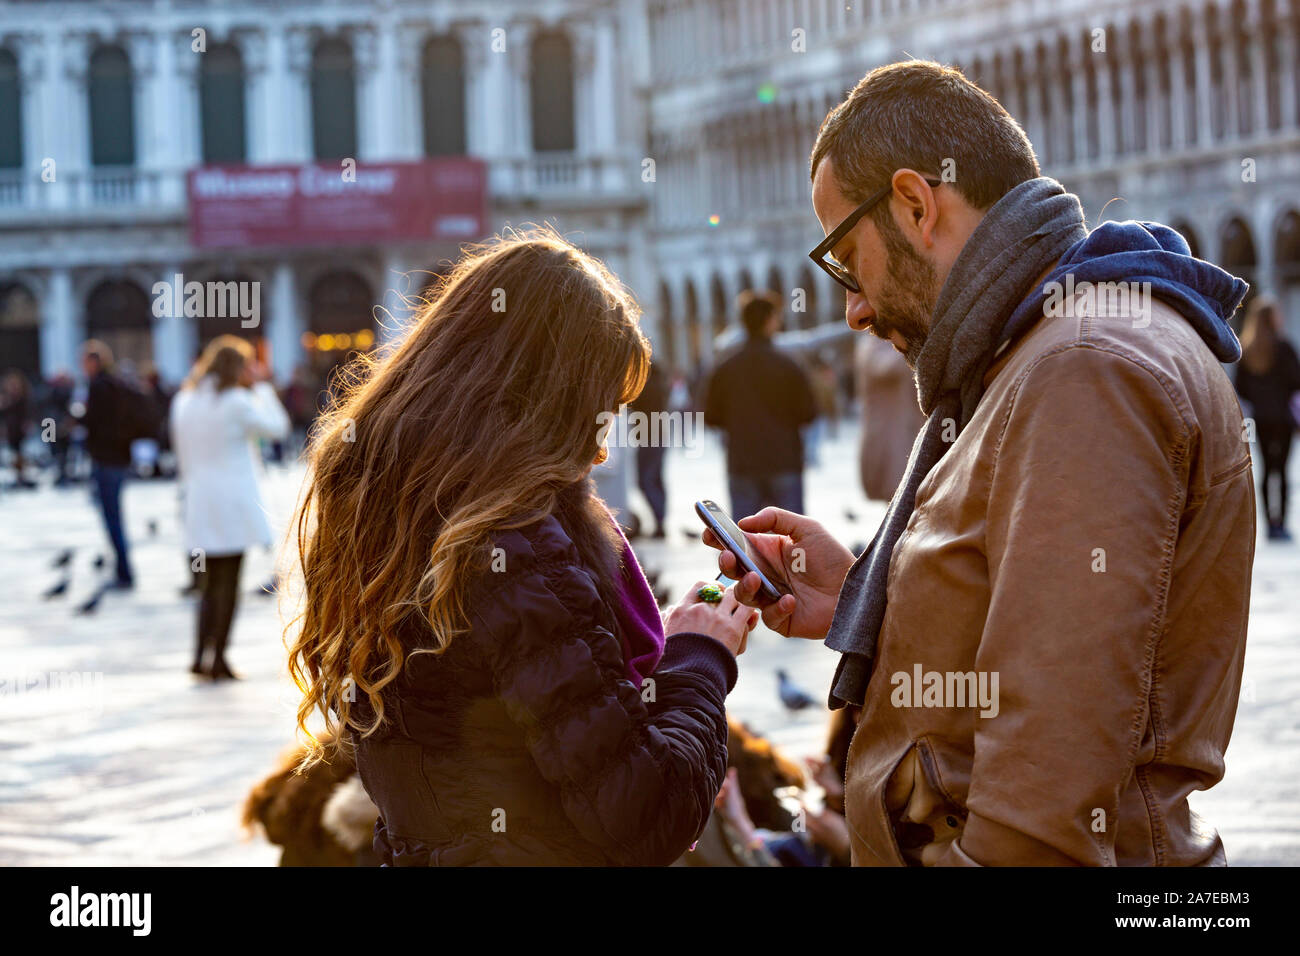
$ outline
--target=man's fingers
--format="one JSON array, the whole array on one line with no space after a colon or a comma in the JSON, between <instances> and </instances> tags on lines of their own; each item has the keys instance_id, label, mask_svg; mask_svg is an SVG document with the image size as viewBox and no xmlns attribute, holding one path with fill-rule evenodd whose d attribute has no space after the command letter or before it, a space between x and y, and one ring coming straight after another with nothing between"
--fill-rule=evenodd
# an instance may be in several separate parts
<instances>
[{"instance_id":1,"label":"man's fingers","mask_svg":"<svg viewBox=\"0 0 1300 956\"><path fill-rule=\"evenodd\" d=\"M762 608L762 615L765 625L770 629L785 634L787 625L795 609L797 603L793 595L785 595L779 601Z\"/></svg>"},{"instance_id":2,"label":"man's fingers","mask_svg":"<svg viewBox=\"0 0 1300 956\"><path fill-rule=\"evenodd\" d=\"M711 529L706 527L703 531L701 536L703 543L710 547L721 550L723 546L722 544L713 533Z\"/></svg>"},{"instance_id":3,"label":"man's fingers","mask_svg":"<svg viewBox=\"0 0 1300 956\"><path fill-rule=\"evenodd\" d=\"M774 507L769 506L754 515L740 519L737 523L742 530L753 533L768 533L792 535L808 520L805 516Z\"/></svg>"},{"instance_id":4,"label":"man's fingers","mask_svg":"<svg viewBox=\"0 0 1300 956\"><path fill-rule=\"evenodd\" d=\"M734 553L729 550L721 550L719 554L719 571L734 579L737 577L736 573L738 570L738 561Z\"/></svg>"}]
</instances>

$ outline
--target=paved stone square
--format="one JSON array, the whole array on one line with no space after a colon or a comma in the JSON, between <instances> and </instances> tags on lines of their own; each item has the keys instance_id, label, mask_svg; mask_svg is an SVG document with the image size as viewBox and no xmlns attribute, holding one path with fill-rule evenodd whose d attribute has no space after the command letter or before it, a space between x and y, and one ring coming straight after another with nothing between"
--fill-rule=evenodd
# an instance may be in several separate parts
<instances>
[{"instance_id":1,"label":"paved stone square","mask_svg":"<svg viewBox=\"0 0 1300 956\"><path fill-rule=\"evenodd\" d=\"M296 693L286 674L279 599L255 593L275 567L269 552L246 555L241 601L228 656L244 681L208 685L187 674L193 648L194 600L178 593L188 580L188 560L180 548L176 486L168 481L137 481L124 494L138 585L131 594L107 594L93 616L73 613L107 573L93 568L94 557L110 551L88 487L0 493L0 775L0 863L12 865L272 865L279 850L240 832L238 812L244 796L292 740ZM1223 784L1191 801L1223 834L1230 862L1237 864L1300 864L1300 545L1267 544L1261 537L1255 571L1246 681ZM795 757L821 751L828 716L820 706L789 716L777 698L775 670L784 666L798 685L823 702L837 657L816 642L783 639L761 629L751 636L729 707ZM715 575L714 554L699 543L694 499L727 499L721 451L712 436L694 459L678 448L668 454L669 534L666 540L635 542L646 568L659 571L675 598L697 579ZM842 426L807 477L807 510L852 545L870 540L885 506L865 501L858 487L853 428ZM300 487L303 470L296 466L270 468L263 487L277 527L283 528ZM41 595L64 578L50 564L65 548L75 549L67 595L46 601Z\"/></svg>"}]
</instances>

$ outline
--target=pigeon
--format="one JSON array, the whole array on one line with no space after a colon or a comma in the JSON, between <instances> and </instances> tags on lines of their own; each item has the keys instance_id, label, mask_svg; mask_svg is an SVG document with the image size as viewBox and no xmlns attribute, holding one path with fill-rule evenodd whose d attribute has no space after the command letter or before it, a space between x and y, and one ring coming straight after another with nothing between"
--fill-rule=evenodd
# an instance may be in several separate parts
<instances>
[{"instance_id":1,"label":"pigeon","mask_svg":"<svg viewBox=\"0 0 1300 956\"><path fill-rule=\"evenodd\" d=\"M273 574L269 581L261 585L253 594L267 596L276 594L279 589L279 584L278 575Z\"/></svg>"},{"instance_id":2,"label":"pigeon","mask_svg":"<svg viewBox=\"0 0 1300 956\"><path fill-rule=\"evenodd\" d=\"M156 519L150 519L147 523L147 529L150 537L156 537L158 532L158 523Z\"/></svg>"},{"instance_id":3,"label":"pigeon","mask_svg":"<svg viewBox=\"0 0 1300 956\"><path fill-rule=\"evenodd\" d=\"M851 522L856 522L858 518L857 514L852 510L848 508L844 508L844 517Z\"/></svg>"},{"instance_id":4,"label":"pigeon","mask_svg":"<svg viewBox=\"0 0 1300 956\"><path fill-rule=\"evenodd\" d=\"M50 600L64 595L68 590L70 579L66 578L44 592L41 597L45 600Z\"/></svg>"},{"instance_id":5,"label":"pigeon","mask_svg":"<svg viewBox=\"0 0 1300 956\"><path fill-rule=\"evenodd\" d=\"M94 567L97 569L102 569L106 563L106 559L104 555L100 554L94 558Z\"/></svg>"},{"instance_id":6,"label":"pigeon","mask_svg":"<svg viewBox=\"0 0 1300 956\"><path fill-rule=\"evenodd\" d=\"M71 563L74 553L74 549L66 549L56 557L52 565L55 569L67 567Z\"/></svg>"},{"instance_id":7,"label":"pigeon","mask_svg":"<svg viewBox=\"0 0 1300 956\"><path fill-rule=\"evenodd\" d=\"M814 701L812 697L796 685L792 683L787 673L783 668L776 671L778 682L778 694L783 705L790 711L795 712L803 710L812 705Z\"/></svg>"},{"instance_id":8,"label":"pigeon","mask_svg":"<svg viewBox=\"0 0 1300 956\"><path fill-rule=\"evenodd\" d=\"M77 613L81 615L87 615L95 613L102 598L107 588L102 588L97 591L86 601L78 607Z\"/></svg>"}]
</instances>

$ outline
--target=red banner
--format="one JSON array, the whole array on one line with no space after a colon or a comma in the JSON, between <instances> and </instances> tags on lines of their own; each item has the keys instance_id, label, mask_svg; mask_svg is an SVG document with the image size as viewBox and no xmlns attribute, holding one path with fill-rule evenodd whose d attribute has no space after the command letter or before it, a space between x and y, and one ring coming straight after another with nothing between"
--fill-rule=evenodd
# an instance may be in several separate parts
<instances>
[{"instance_id":1,"label":"red banner","mask_svg":"<svg viewBox=\"0 0 1300 956\"><path fill-rule=\"evenodd\" d=\"M290 166L211 165L190 170L187 183L191 243L199 248L367 243L386 240L471 241L485 237L487 230L486 191L487 172L483 161L467 157L444 157L411 162L357 163L353 171L336 162Z\"/></svg>"}]
</instances>

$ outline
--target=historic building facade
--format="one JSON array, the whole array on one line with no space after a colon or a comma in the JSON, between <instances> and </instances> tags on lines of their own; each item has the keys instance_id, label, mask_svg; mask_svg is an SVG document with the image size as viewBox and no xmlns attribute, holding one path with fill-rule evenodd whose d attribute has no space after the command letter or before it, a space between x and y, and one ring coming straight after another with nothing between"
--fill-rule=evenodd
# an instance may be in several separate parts
<instances>
[{"instance_id":1,"label":"historic building facade","mask_svg":"<svg viewBox=\"0 0 1300 956\"><path fill-rule=\"evenodd\" d=\"M639 176L642 121L626 79L629 19L617 2L400 0L237 0L229 3L139 0L23 2L3 0L0 13L0 364L44 375L75 367L77 346L88 335L106 339L125 358L156 363L166 379L178 380L203 342L226 331L262 342L281 381L300 363L338 359L318 342L366 344L384 336L404 310L397 292L415 295L457 250L458 242L379 238L355 244L285 243L272 248L203 248L192 243L187 173L216 163L250 167L382 162L468 154L487 165L487 233L510 223L550 220L636 284L649 261L641 228L647 197ZM179 274L188 281L257 283L262 317L252 330L227 317L155 315L153 288Z\"/></svg>"},{"instance_id":2,"label":"historic building facade","mask_svg":"<svg viewBox=\"0 0 1300 956\"><path fill-rule=\"evenodd\" d=\"M649 80L650 152L658 161L650 228L662 341L681 365L709 364L714 334L730 323L734 292L757 282L802 300L805 312L792 308L787 325L816 330L841 321L843 295L805 256L822 236L809 201L808 156L822 118L870 68L911 55L955 65L998 98L1026 129L1045 171L1081 196L1090 222L1126 218L1163 220L1182 231L1195 251L1284 299L1292 333L1300 336L1300 77L1296 0L692 0L648 0L652 74Z\"/></svg>"},{"instance_id":3,"label":"historic building facade","mask_svg":"<svg viewBox=\"0 0 1300 956\"><path fill-rule=\"evenodd\" d=\"M187 180L197 168L400 162L448 156L475 156L487 170L487 232L529 221L549 221L606 260L638 294L658 353L687 373L706 366L734 328L733 296L747 286L767 286L789 297L790 342L823 342L842 334L843 296L805 256L822 235L809 201L807 157L822 117L869 68L913 54L957 65L998 97L1026 128L1046 171L1082 196L1089 218L1154 218L1180 228L1197 251L1283 298L1293 333L1300 333L1300 81L1297 0L473 0L104 0L0 0L0 364L43 375L74 367L78 343L92 334L177 380L204 341L226 330L260 340L282 381L302 362L331 363L344 343L381 339L405 311L398 293L416 294L459 243L394 237L355 242L208 247L195 241ZM152 288L178 275L188 281L257 283L263 315L252 330L226 318L154 315Z\"/></svg>"}]
</instances>

